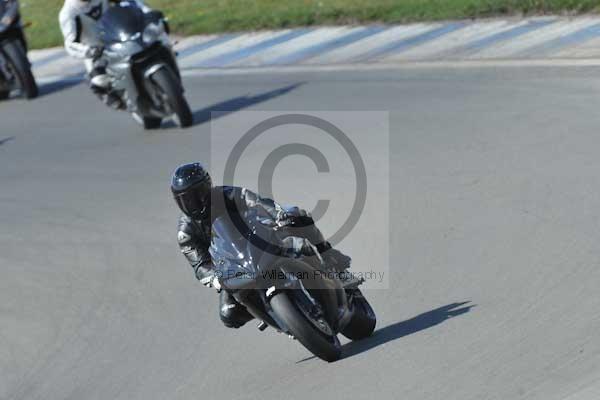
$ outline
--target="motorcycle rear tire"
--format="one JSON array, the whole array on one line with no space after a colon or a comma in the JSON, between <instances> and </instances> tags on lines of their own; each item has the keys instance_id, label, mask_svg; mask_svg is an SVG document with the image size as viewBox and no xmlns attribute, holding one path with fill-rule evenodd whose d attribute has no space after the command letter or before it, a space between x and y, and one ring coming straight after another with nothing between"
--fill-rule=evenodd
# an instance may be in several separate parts
<instances>
[{"instance_id":1,"label":"motorcycle rear tire","mask_svg":"<svg viewBox=\"0 0 600 400\"><path fill-rule=\"evenodd\" d=\"M144 129L151 130L160 128L162 123L162 119L161 118L149 117L143 117L143 123Z\"/></svg>"},{"instance_id":2,"label":"motorcycle rear tire","mask_svg":"<svg viewBox=\"0 0 600 400\"><path fill-rule=\"evenodd\" d=\"M339 342L335 336L331 337L326 335L313 326L296 306L287 293L283 292L277 294L270 300L270 304L277 315L285 324L288 328L291 334L307 349L316 356L326 361L331 362L338 360L341 356L341 347Z\"/></svg>"},{"instance_id":3,"label":"motorcycle rear tire","mask_svg":"<svg viewBox=\"0 0 600 400\"><path fill-rule=\"evenodd\" d=\"M23 96L28 99L32 99L37 97L39 92L35 79L32 73L30 64L27 58L25 51L20 43L16 40L10 40L3 43L2 50L5 54L14 71L19 82L22 93Z\"/></svg>"}]
</instances>

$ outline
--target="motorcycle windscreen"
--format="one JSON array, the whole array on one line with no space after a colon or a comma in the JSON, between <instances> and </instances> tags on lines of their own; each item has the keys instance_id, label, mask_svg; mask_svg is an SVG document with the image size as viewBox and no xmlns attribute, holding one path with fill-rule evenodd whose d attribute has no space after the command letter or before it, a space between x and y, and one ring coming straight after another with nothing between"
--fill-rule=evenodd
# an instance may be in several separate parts
<instances>
[{"instance_id":1,"label":"motorcycle windscreen","mask_svg":"<svg viewBox=\"0 0 600 400\"><path fill-rule=\"evenodd\" d=\"M100 19L99 23L100 39L106 44L123 42L140 39L145 26L144 14L140 8L135 3L124 2L109 8Z\"/></svg>"},{"instance_id":2,"label":"motorcycle windscreen","mask_svg":"<svg viewBox=\"0 0 600 400\"><path fill-rule=\"evenodd\" d=\"M211 256L221 278L235 280L239 283L240 279L256 281L260 281L263 267L270 267L273 263L273 259L279 257L280 251L280 242L277 238L272 228L262 224L258 215L252 212L242 215L226 215L218 217L212 222L212 240L210 250Z\"/></svg>"},{"instance_id":3,"label":"motorcycle windscreen","mask_svg":"<svg viewBox=\"0 0 600 400\"><path fill-rule=\"evenodd\" d=\"M230 219L226 214L215 219L212 224L212 239L209 251L215 267L220 278L226 280L235 277L246 275L248 279L252 279L256 272L252 254L247 252L247 238Z\"/></svg>"}]
</instances>

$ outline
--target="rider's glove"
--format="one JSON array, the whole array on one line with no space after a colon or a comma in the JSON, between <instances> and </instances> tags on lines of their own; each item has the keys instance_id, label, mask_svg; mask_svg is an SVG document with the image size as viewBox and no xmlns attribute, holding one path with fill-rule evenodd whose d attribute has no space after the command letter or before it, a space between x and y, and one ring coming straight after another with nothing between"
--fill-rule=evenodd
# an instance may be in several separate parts
<instances>
[{"instance_id":1,"label":"rider's glove","mask_svg":"<svg viewBox=\"0 0 600 400\"><path fill-rule=\"evenodd\" d=\"M221 292L221 287L220 283L218 279L215 275L211 275L201 279L200 282L205 286L210 288L211 287L216 288L217 292Z\"/></svg>"},{"instance_id":2,"label":"rider's glove","mask_svg":"<svg viewBox=\"0 0 600 400\"><path fill-rule=\"evenodd\" d=\"M310 226L314 225L314 220L310 214L303 210L299 210L301 211L297 214L285 214L280 218L278 219L277 224L280 227L290 226L292 227L301 228Z\"/></svg>"},{"instance_id":3,"label":"rider's glove","mask_svg":"<svg viewBox=\"0 0 600 400\"><path fill-rule=\"evenodd\" d=\"M92 46L87 50L86 55L86 57L91 59L95 61L101 57L105 49L101 46Z\"/></svg>"},{"instance_id":4,"label":"rider's glove","mask_svg":"<svg viewBox=\"0 0 600 400\"><path fill-rule=\"evenodd\" d=\"M287 218L281 218L276 221L275 222L275 226L277 229L292 225L293 223L293 221L291 219Z\"/></svg>"}]
</instances>

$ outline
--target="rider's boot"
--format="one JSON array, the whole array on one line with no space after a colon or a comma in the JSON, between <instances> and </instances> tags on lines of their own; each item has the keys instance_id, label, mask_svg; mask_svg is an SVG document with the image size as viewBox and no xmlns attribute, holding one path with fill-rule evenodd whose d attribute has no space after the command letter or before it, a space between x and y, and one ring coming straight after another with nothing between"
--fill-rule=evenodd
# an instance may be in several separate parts
<instances>
[{"instance_id":1,"label":"rider's boot","mask_svg":"<svg viewBox=\"0 0 600 400\"><path fill-rule=\"evenodd\" d=\"M238 328L254 318L247 310L244 306L238 303L231 294L230 294L224 290L220 292L219 310L220 312L220 319L226 327L233 328Z\"/></svg>"},{"instance_id":2,"label":"rider's boot","mask_svg":"<svg viewBox=\"0 0 600 400\"><path fill-rule=\"evenodd\" d=\"M89 75L90 83L91 90L95 93L107 93L111 86L111 80L104 66L99 65L93 68Z\"/></svg>"},{"instance_id":3,"label":"rider's boot","mask_svg":"<svg viewBox=\"0 0 600 400\"><path fill-rule=\"evenodd\" d=\"M112 91L112 82L110 77L107 73L104 65L96 65L89 74L90 82L90 87L93 93L97 95L107 106L116 110L121 110L125 108L125 106L120 96Z\"/></svg>"}]
</instances>

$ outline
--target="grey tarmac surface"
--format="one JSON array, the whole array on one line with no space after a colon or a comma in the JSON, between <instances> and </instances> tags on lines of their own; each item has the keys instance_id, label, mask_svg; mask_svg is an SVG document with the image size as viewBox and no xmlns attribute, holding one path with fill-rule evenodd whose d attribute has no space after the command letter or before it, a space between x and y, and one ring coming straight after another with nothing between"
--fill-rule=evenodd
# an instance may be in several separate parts
<instances>
[{"instance_id":1,"label":"grey tarmac surface","mask_svg":"<svg viewBox=\"0 0 600 400\"><path fill-rule=\"evenodd\" d=\"M127 115L104 109L84 86L44 87L45 95L35 102L0 102L0 399L7 399L356 399L503 399L584 400L597 398L600 375L600 247L599 69L595 68L530 68L403 69L398 71L293 73L288 74L185 78L189 99L199 122L194 128L142 132ZM390 110L390 149L369 145L369 132L356 143L365 158L385 160L385 150L390 150L389 215L374 215L340 247L358 259L372 248L373 241L390 244L391 257L374 256L377 262L389 262L389 289L366 292L379 317L376 335L365 341L344 346L345 359L330 365L312 358L299 344L270 330L260 333L252 322L238 331L224 328L217 317L217 294L197 283L177 248L174 235L177 213L168 189L169 175L179 162L209 159L212 151L225 151L226 133L211 142L203 108L231 110L215 122L223 131L245 110L297 111L312 110ZM277 198L307 206L340 175L322 178L306 160L283 162L275 186ZM256 189L256 175L246 170L240 183ZM332 219L345 217L332 205ZM323 224L322 229L330 235L333 225Z\"/></svg>"}]
</instances>

